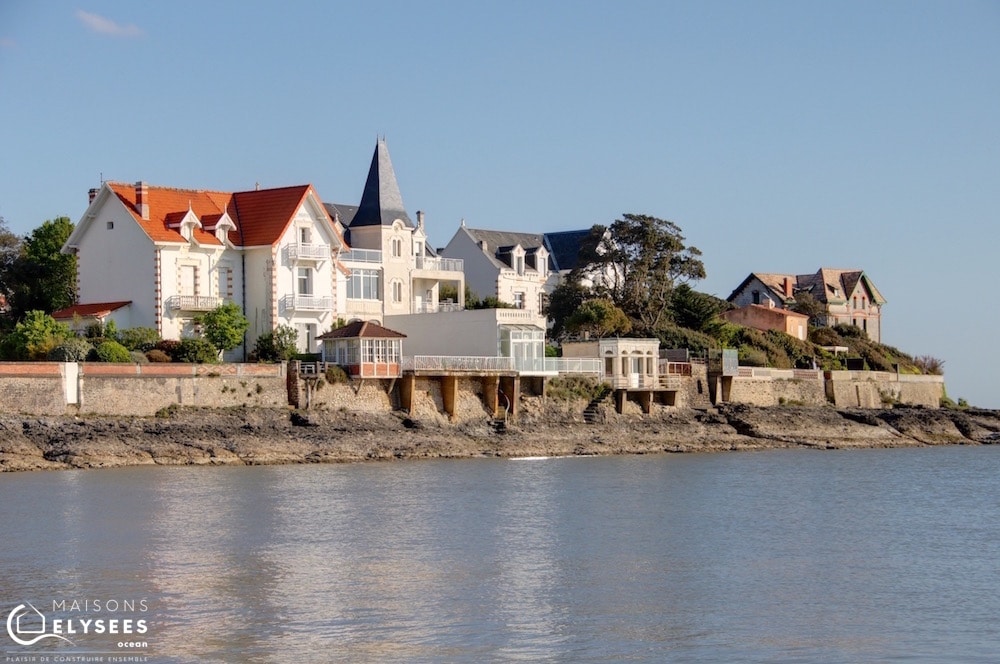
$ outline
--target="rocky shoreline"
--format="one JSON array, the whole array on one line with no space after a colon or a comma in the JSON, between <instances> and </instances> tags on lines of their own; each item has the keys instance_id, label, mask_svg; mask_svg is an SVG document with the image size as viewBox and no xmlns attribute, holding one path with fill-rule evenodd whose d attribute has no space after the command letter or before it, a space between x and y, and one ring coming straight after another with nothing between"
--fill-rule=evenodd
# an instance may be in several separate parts
<instances>
[{"instance_id":1,"label":"rocky shoreline","mask_svg":"<svg viewBox=\"0 0 1000 664\"><path fill-rule=\"evenodd\" d=\"M8 415L0 416L0 472L49 469L104 468L143 465L245 465L353 462L392 459L638 454L796 448L833 449L1000 443L1000 411L899 408L880 410L838 410L831 407L756 407L728 404L709 410L666 409L653 416L606 414L604 423L592 425L581 422L576 407L525 409L516 425L499 426L486 418L455 423L432 418L422 420L391 413L375 414L344 411L291 412L279 409L181 409L163 418L64 417L36 418Z\"/></svg>"}]
</instances>

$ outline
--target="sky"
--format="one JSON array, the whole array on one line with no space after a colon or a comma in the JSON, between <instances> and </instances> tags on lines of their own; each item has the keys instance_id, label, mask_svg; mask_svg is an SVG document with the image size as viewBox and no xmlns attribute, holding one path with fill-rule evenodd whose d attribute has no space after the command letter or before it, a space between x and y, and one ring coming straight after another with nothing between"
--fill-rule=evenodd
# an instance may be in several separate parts
<instances>
[{"instance_id":1,"label":"sky","mask_svg":"<svg viewBox=\"0 0 1000 664\"><path fill-rule=\"evenodd\" d=\"M407 210L423 210L432 244L445 245L463 221L475 228L543 232L606 226L626 212L672 220L702 253L708 277L694 287L724 298L751 272L812 273L822 267L862 269L884 294L883 341L908 353L943 359L948 395L980 407L1000 408L1000 310L995 299L1000 228L1000 3L995 0L868 0L856 2L605 0L305 2L62 0L0 0L0 215L20 235L59 215L78 221L87 207L87 191L106 180L228 191L311 183L325 202L357 204L377 138L385 135Z\"/></svg>"}]
</instances>

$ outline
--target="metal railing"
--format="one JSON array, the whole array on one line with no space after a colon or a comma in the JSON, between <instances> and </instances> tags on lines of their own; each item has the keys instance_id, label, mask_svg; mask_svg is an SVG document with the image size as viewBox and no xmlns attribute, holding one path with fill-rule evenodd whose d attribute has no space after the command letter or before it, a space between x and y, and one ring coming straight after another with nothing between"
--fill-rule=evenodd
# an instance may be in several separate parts
<instances>
[{"instance_id":1,"label":"metal railing","mask_svg":"<svg viewBox=\"0 0 1000 664\"><path fill-rule=\"evenodd\" d=\"M225 302L224 298L213 296L179 295L168 297L167 304L168 308L172 310L195 311L210 311L215 309Z\"/></svg>"},{"instance_id":2,"label":"metal railing","mask_svg":"<svg viewBox=\"0 0 1000 664\"><path fill-rule=\"evenodd\" d=\"M416 256L416 269L455 272L464 272L464 259L445 258L422 256Z\"/></svg>"},{"instance_id":3,"label":"metal railing","mask_svg":"<svg viewBox=\"0 0 1000 664\"><path fill-rule=\"evenodd\" d=\"M514 364L517 371L524 373L575 374L583 374L600 376L603 371L603 361L597 358L516 358Z\"/></svg>"},{"instance_id":4,"label":"metal railing","mask_svg":"<svg viewBox=\"0 0 1000 664\"><path fill-rule=\"evenodd\" d=\"M382 251L378 250L364 249L352 249L340 254L340 261L346 263L382 263Z\"/></svg>"},{"instance_id":5,"label":"metal railing","mask_svg":"<svg viewBox=\"0 0 1000 664\"><path fill-rule=\"evenodd\" d=\"M421 303L413 302L411 308L413 313L439 313L459 311L465 310L462 305L452 302L448 302L442 301L437 304L427 303Z\"/></svg>"},{"instance_id":6,"label":"metal railing","mask_svg":"<svg viewBox=\"0 0 1000 664\"><path fill-rule=\"evenodd\" d=\"M330 247L326 245L296 243L287 246L288 256L290 260L308 259L311 260L326 260L330 258L331 254Z\"/></svg>"},{"instance_id":7,"label":"metal railing","mask_svg":"<svg viewBox=\"0 0 1000 664\"><path fill-rule=\"evenodd\" d=\"M419 355L417 356L403 356L402 361L402 370L407 371L442 371L465 372L482 372L515 371L514 359L509 357L471 356L431 356Z\"/></svg>"},{"instance_id":8,"label":"metal railing","mask_svg":"<svg viewBox=\"0 0 1000 664\"><path fill-rule=\"evenodd\" d=\"M333 297L329 296L297 295L287 295L281 298L281 306L286 310L309 311L323 311L332 310L334 305Z\"/></svg>"}]
</instances>

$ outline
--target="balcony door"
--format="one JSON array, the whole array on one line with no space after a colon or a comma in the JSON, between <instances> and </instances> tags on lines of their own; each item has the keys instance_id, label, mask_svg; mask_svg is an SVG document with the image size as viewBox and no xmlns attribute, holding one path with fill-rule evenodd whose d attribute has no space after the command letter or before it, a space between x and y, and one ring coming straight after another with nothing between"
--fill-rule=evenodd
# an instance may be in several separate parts
<instances>
[{"instance_id":1,"label":"balcony door","mask_svg":"<svg viewBox=\"0 0 1000 664\"><path fill-rule=\"evenodd\" d=\"M193 265L181 265L179 268L179 294L183 296L193 296L197 295L197 267Z\"/></svg>"}]
</instances>

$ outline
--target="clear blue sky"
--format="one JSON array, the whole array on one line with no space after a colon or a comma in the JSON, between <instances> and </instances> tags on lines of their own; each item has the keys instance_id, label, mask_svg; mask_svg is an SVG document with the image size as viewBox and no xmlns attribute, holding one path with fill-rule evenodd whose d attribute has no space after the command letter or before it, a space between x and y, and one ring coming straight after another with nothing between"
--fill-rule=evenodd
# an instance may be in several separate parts
<instances>
[{"instance_id":1,"label":"clear blue sky","mask_svg":"<svg viewBox=\"0 0 1000 664\"><path fill-rule=\"evenodd\" d=\"M864 269L885 295L883 340L910 353L944 358L949 395L982 406L1000 408L1000 311L996 297L1000 230L1000 2L980 0L825 2L664 1L340 2L169 2L0 0L0 213L18 234L62 214L78 221L99 178L231 191L311 182L326 202L357 203L377 136L386 134L406 206L425 211L433 244L445 245L464 217L470 226L514 230L563 230L609 223L627 211L673 220L704 254L708 277L697 288L724 297L751 271L805 273L824 267Z\"/></svg>"}]
</instances>

